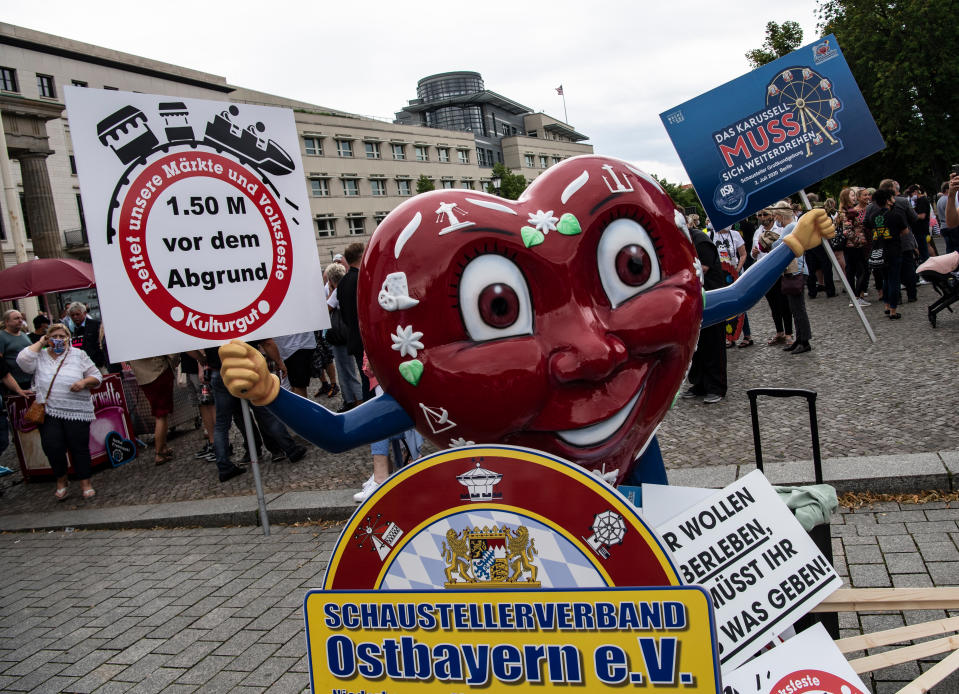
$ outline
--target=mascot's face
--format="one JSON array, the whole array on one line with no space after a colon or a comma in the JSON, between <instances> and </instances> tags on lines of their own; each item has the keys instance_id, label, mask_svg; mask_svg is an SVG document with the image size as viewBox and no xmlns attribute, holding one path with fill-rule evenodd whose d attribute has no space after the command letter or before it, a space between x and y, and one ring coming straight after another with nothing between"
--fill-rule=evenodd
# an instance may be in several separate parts
<instances>
[{"instance_id":1,"label":"mascot's face","mask_svg":"<svg viewBox=\"0 0 959 694\"><path fill-rule=\"evenodd\" d=\"M377 228L362 263L359 294L361 331L368 358L381 384L415 420L418 430L441 447L478 443L505 443L539 449L572 460L619 483L667 411L683 379L696 344L703 306L694 248L670 200L653 179L620 159L586 156L566 160L541 175L517 202L467 190L440 190L416 196L393 211Z\"/></svg>"}]
</instances>

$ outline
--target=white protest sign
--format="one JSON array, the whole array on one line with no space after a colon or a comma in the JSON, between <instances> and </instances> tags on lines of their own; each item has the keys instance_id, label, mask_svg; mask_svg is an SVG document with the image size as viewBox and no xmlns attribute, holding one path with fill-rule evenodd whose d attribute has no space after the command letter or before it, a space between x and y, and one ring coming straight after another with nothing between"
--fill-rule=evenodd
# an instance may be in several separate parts
<instances>
[{"instance_id":1,"label":"white protest sign","mask_svg":"<svg viewBox=\"0 0 959 694\"><path fill-rule=\"evenodd\" d=\"M657 533L663 540L684 583L702 585L711 596L717 621L721 664L724 672L737 667L841 585L841 579L763 475L757 470L712 495L707 499L657 527Z\"/></svg>"},{"instance_id":2,"label":"white protest sign","mask_svg":"<svg viewBox=\"0 0 959 694\"><path fill-rule=\"evenodd\" d=\"M112 360L120 361L220 344L234 338L257 339L329 327L322 278L293 114L287 109L115 91L66 87L65 95L101 309Z\"/></svg>"},{"instance_id":3,"label":"white protest sign","mask_svg":"<svg viewBox=\"0 0 959 694\"><path fill-rule=\"evenodd\" d=\"M641 514L644 520L650 525L654 527L661 525L685 510L703 501L716 493L716 489L642 483L642 504Z\"/></svg>"},{"instance_id":4,"label":"white protest sign","mask_svg":"<svg viewBox=\"0 0 959 694\"><path fill-rule=\"evenodd\" d=\"M729 694L866 694L869 690L854 671L821 624L816 624L777 647L756 657L734 671L723 675L724 693Z\"/></svg>"}]
</instances>

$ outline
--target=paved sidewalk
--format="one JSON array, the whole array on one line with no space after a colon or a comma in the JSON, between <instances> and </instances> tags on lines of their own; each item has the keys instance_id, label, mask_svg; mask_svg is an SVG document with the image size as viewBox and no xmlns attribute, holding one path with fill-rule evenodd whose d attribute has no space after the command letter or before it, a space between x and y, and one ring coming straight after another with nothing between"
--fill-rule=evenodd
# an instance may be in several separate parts
<instances>
[{"instance_id":1,"label":"paved sidewalk","mask_svg":"<svg viewBox=\"0 0 959 694\"><path fill-rule=\"evenodd\" d=\"M0 597L0 690L14 692L138 692L306 692L309 683L302 606L305 592L320 585L339 527L276 527L269 538L253 527L18 533L0 533L0 563L4 568L5 588ZM955 585L959 574L959 509L956 504L903 505L884 503L858 510L842 509L832 521L836 567L850 587ZM845 636L946 616L945 612L840 614L841 635ZM877 694L890 694L936 661L931 659L879 671L865 680ZM952 694L959 690L959 677L953 676L932 690L933 694Z\"/></svg>"},{"instance_id":2,"label":"paved sidewalk","mask_svg":"<svg viewBox=\"0 0 959 694\"><path fill-rule=\"evenodd\" d=\"M78 508L61 508L0 515L0 531L18 531L34 529L116 529L133 528L250 525L260 524L258 503L254 494L193 501L184 501L104 507L80 503ZM952 491L959 489L959 451L938 453L831 459L823 460L824 480L841 491L870 491L876 493L897 493L927 490ZM350 517L357 506L352 499L352 489L316 491L298 491L264 494L270 524L325 520L342 520ZM681 486L722 488L755 469L754 461L744 465L678 469L670 474L670 483ZM786 463L770 463L765 468L765 474L774 484L791 485L809 484L814 481L812 460Z\"/></svg>"}]
</instances>

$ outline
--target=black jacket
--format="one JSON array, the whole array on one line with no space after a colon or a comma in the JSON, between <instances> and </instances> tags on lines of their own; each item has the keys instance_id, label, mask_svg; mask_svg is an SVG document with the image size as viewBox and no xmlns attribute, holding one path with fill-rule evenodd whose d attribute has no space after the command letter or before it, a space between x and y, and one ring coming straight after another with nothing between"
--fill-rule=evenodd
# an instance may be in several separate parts
<instances>
[{"instance_id":1,"label":"black jacket","mask_svg":"<svg viewBox=\"0 0 959 694\"><path fill-rule=\"evenodd\" d=\"M88 315L85 320L83 326L76 326L73 334L72 345L85 351L97 367L103 367L106 363L106 359L99 342L100 328L100 322L92 318Z\"/></svg>"},{"instance_id":2,"label":"black jacket","mask_svg":"<svg viewBox=\"0 0 959 694\"><path fill-rule=\"evenodd\" d=\"M349 353L356 357L361 357L363 353L363 345L359 327L357 296L359 270L352 266L337 286L337 298L339 302L341 316L349 332L346 345Z\"/></svg>"}]
</instances>

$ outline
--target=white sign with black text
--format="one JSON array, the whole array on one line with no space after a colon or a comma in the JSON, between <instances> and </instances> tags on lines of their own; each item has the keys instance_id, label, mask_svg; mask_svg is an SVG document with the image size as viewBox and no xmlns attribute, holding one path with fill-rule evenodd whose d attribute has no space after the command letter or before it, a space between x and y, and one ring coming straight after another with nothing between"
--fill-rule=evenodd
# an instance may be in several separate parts
<instances>
[{"instance_id":1,"label":"white sign with black text","mask_svg":"<svg viewBox=\"0 0 959 694\"><path fill-rule=\"evenodd\" d=\"M65 95L100 305L112 360L120 361L220 344L234 338L257 339L329 327L320 266L293 113L288 109L116 91L66 87Z\"/></svg>"},{"instance_id":2,"label":"white sign with black text","mask_svg":"<svg viewBox=\"0 0 959 694\"><path fill-rule=\"evenodd\" d=\"M821 624L816 624L778 646L758 656L734 671L723 675L724 694L865 694L869 691Z\"/></svg>"},{"instance_id":3,"label":"white sign with black text","mask_svg":"<svg viewBox=\"0 0 959 694\"><path fill-rule=\"evenodd\" d=\"M758 469L657 527L657 533L664 543L684 583L702 585L710 595L715 611L722 669L726 673L741 664L840 586L841 579Z\"/></svg>"}]
</instances>

